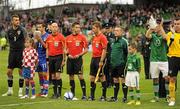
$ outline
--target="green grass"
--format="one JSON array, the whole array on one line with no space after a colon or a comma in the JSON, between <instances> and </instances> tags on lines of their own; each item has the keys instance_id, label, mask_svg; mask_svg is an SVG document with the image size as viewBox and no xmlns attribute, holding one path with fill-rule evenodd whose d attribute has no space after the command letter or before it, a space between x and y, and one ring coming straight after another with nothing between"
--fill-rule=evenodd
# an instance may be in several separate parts
<instances>
[{"instance_id":1,"label":"green grass","mask_svg":"<svg viewBox=\"0 0 180 109\"><path fill-rule=\"evenodd\" d=\"M100 83L97 84L96 93L96 101L91 102L89 101L80 101L82 100L76 101L66 101L62 99L55 100L48 98L38 98L34 100L26 99L27 100L22 100L17 97L18 87L18 74L16 69L14 72L14 95L12 96L4 97L0 96L0 109L44 109L57 109L107 109L135 109L133 108L142 109L160 109L158 108L167 109L172 109L166 105L167 104L164 99L161 99L160 102L156 103L151 103L149 102L152 97L153 97L152 88L152 81L150 80L145 80L144 78L144 74L142 71L141 76L140 82L141 92L142 94L141 99L142 105L138 106L129 106L126 104L121 103L120 101L122 97L122 91L120 90L118 98L120 100L116 103L103 102L99 102L97 99L101 96L101 87ZM7 91L7 80L6 82L7 77L6 74L8 51L0 51L0 95ZM87 87L87 95L89 95L90 91L89 79L89 75L90 53L88 53L84 58L84 76L86 81ZM70 89L69 85L68 76L65 72L62 74L63 82L63 87L62 94L63 94ZM82 93L81 91L80 84L77 78L76 76L76 97L81 98ZM180 105L180 95L178 91L177 93L177 97L176 106L171 108L174 109L178 109ZM113 95L113 88L108 88L107 92L107 96L109 97ZM36 92L39 92L39 87L37 73L35 77L36 83ZM53 94L52 93L52 85L49 90L49 95ZM180 87L179 83L178 85L178 89Z\"/></svg>"}]
</instances>

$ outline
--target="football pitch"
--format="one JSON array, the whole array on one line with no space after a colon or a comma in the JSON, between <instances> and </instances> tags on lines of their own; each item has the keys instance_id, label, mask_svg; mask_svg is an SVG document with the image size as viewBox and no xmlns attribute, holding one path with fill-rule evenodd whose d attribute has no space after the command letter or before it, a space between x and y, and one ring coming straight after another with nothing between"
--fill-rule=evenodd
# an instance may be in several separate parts
<instances>
[{"instance_id":1,"label":"football pitch","mask_svg":"<svg viewBox=\"0 0 180 109\"><path fill-rule=\"evenodd\" d=\"M101 83L97 83L96 92L95 96L96 100L94 101L80 101L82 100L74 101L65 101L63 97L59 99L51 99L50 97L52 94L52 86L50 86L49 91L49 97L45 98L37 97L37 98L33 100L29 99L19 99L18 94L18 73L16 68L14 71L14 85L13 89L14 93L13 96L2 97L1 95L7 91L7 78L6 74L7 66L8 51L7 50L5 51L0 51L0 109L135 109L133 108L140 109L180 109L180 92L179 94L180 83L178 83L178 89L176 93L176 105L173 107L168 107L168 105L164 98L161 98L159 102L155 103L150 103L150 101L153 97L153 92L152 81L150 80L145 80L144 78L144 74L143 63L142 65L142 69L140 81L141 97L141 103L143 103L139 106L132 105L128 105L124 103L121 103L122 94L122 90L120 89L118 97L119 101L117 102L102 102L98 101L101 95ZM90 93L89 72L90 60L91 56L90 53L89 53L84 56L84 76L86 81L87 91L87 95L88 97ZM65 67L62 76L63 84L62 95L66 92L70 90L68 75L66 73ZM76 97L80 99L82 95L82 91L81 90L79 81L77 77L78 76L75 77L76 83ZM36 93L40 92L38 77L37 72L35 76ZM109 97L113 96L113 87L107 89L107 97Z\"/></svg>"}]
</instances>

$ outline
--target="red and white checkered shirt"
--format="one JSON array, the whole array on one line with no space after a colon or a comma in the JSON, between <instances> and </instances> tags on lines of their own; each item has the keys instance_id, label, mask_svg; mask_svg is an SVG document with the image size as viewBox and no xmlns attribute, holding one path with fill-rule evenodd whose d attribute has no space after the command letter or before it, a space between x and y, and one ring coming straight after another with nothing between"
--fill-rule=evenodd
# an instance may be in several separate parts
<instances>
[{"instance_id":1,"label":"red and white checkered shirt","mask_svg":"<svg viewBox=\"0 0 180 109\"><path fill-rule=\"evenodd\" d=\"M35 70L36 63L38 60L38 54L36 50L37 49L31 48L25 48L23 52L23 58L22 62L24 64L21 66L26 67L30 67L32 72L33 71Z\"/></svg>"}]
</instances>

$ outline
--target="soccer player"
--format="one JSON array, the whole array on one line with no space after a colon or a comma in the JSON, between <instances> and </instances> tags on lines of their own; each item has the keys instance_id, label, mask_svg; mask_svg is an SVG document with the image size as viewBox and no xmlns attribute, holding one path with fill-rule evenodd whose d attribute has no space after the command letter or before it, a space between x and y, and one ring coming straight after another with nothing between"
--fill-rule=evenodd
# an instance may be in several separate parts
<instances>
[{"instance_id":1,"label":"soccer player","mask_svg":"<svg viewBox=\"0 0 180 109\"><path fill-rule=\"evenodd\" d=\"M23 52L23 61L22 59L23 64L22 67L23 65L22 73L25 80L26 89L25 90L25 96L22 96L21 99L28 98L29 98L29 84L31 84L32 90L32 94L31 99L35 99L36 98L35 93L35 83L33 79L35 71L35 66L37 65L38 61L38 55L36 49L34 49L34 40L30 38L26 38L25 43L25 48Z\"/></svg>"},{"instance_id":2,"label":"soccer player","mask_svg":"<svg viewBox=\"0 0 180 109\"><path fill-rule=\"evenodd\" d=\"M63 65L64 67L65 61L65 53L64 55L65 47L65 40L64 36L60 33L59 32L59 28L57 23L55 22L51 24L52 28L52 34L49 35L46 41L46 47L49 60L49 72L52 76L53 89L54 93L52 97L54 99L56 99L60 97L61 96L62 82L61 76L62 70Z\"/></svg>"},{"instance_id":3,"label":"soccer player","mask_svg":"<svg viewBox=\"0 0 180 109\"><path fill-rule=\"evenodd\" d=\"M81 32L80 25L80 24L76 22L72 24L72 34L66 37L66 41L67 61L67 74L69 74L70 85L71 87L71 92L72 92L74 96L72 100L77 100L77 98L75 96L75 86L74 75L78 75L78 77L80 81L80 83L82 90L83 93L82 100L86 100L86 84L83 75L83 61L82 56L87 53L88 49L88 43L86 38L87 37L80 33Z\"/></svg>"},{"instance_id":4,"label":"soccer player","mask_svg":"<svg viewBox=\"0 0 180 109\"><path fill-rule=\"evenodd\" d=\"M24 28L20 26L20 20L18 15L12 15L11 19L12 27L8 30L7 34L7 38L9 42L10 46L9 52L8 63L7 75L8 79L7 82L8 80L8 91L4 94L1 96L11 96L13 93L13 72L14 68L18 68L20 78L19 79L19 90L18 97L23 96L22 93L24 80L22 76L22 55L24 47L24 43L26 36L26 32Z\"/></svg>"},{"instance_id":5,"label":"soccer player","mask_svg":"<svg viewBox=\"0 0 180 109\"><path fill-rule=\"evenodd\" d=\"M168 54L167 54L169 58L169 74L170 78L169 83L170 81L169 85L169 89L170 93L169 92L170 100L170 101L168 105L170 106L174 106L175 104L175 85L177 78L178 71L180 70L180 17L176 17L173 22L173 27L171 27L171 33L170 31L167 35L167 41L169 44Z\"/></svg>"},{"instance_id":6,"label":"soccer player","mask_svg":"<svg viewBox=\"0 0 180 109\"><path fill-rule=\"evenodd\" d=\"M121 101L125 103L127 100L128 87L125 84L125 71L126 71L125 69L127 60L128 50L128 44L127 40L123 37L123 29L119 26L117 26L114 28L115 40L112 44L111 57L111 63L112 75L114 83L114 96L108 101L113 102L119 101L118 100L118 98L117 98L119 90L119 84L120 86L119 82L121 78L122 88L122 89L124 96Z\"/></svg>"},{"instance_id":7,"label":"soccer player","mask_svg":"<svg viewBox=\"0 0 180 109\"><path fill-rule=\"evenodd\" d=\"M165 82L166 96L168 101L169 95L169 91L168 84L169 86L168 75L168 63L167 52L167 48L166 35L164 30L162 26L162 20L157 20L157 26L154 28L149 28L147 32L146 33L146 37L149 39L151 39L151 43L150 48L151 46L150 61L150 70L151 76L153 80L153 85L154 93L155 97L150 101L153 102L158 102L159 100L159 75L160 71L162 72L163 76L165 78Z\"/></svg>"},{"instance_id":8,"label":"soccer player","mask_svg":"<svg viewBox=\"0 0 180 109\"><path fill-rule=\"evenodd\" d=\"M98 69L100 68L101 70L99 75L102 86L102 95L100 99L98 100L103 101L107 100L106 99L106 90L107 88L105 74L104 76L103 70L105 63L106 52L107 48L107 44L108 42L106 36L102 34L101 30L101 26L100 22L94 22L92 25L92 30L94 33L94 35L92 39L92 57L90 67L90 84L91 90L90 88L91 93L89 99L90 100L92 101L95 100L95 96L94 95L96 87L95 79Z\"/></svg>"},{"instance_id":9,"label":"soccer player","mask_svg":"<svg viewBox=\"0 0 180 109\"><path fill-rule=\"evenodd\" d=\"M46 46L45 42L49 34L45 31L45 27L46 27L44 23L43 22L39 22L37 25L37 29L39 30L39 33L34 36L37 40L38 42L36 44L37 48L35 49L37 49L39 62L37 67L36 72L38 72L39 78L39 82L41 90L40 94L37 94L40 96L47 97L48 95L49 78L49 74L47 68L47 62L46 57L47 59L46 52Z\"/></svg>"},{"instance_id":10,"label":"soccer player","mask_svg":"<svg viewBox=\"0 0 180 109\"><path fill-rule=\"evenodd\" d=\"M141 62L140 58L137 53L137 43L135 42L131 42L129 45L128 49L129 55L128 53L127 64L127 72L125 80L125 84L128 86L130 98L131 98L131 101L130 101L126 104L130 105L132 104L139 105L141 104L140 99L140 95L139 80L139 74L141 71ZM136 90L136 96L137 100L135 102L134 98L134 94L133 90Z\"/></svg>"}]
</instances>

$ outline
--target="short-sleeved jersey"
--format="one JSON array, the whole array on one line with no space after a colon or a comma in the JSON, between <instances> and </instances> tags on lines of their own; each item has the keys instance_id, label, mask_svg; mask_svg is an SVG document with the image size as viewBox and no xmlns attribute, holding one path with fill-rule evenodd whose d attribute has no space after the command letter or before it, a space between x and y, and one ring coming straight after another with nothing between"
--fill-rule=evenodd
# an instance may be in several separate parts
<instances>
[{"instance_id":1,"label":"short-sleeved jersey","mask_svg":"<svg viewBox=\"0 0 180 109\"><path fill-rule=\"evenodd\" d=\"M59 33L58 34L54 36L51 34L49 35L46 41L46 45L48 50L48 56L56 56L62 54L63 54L64 50L63 52L65 45L65 39L63 35Z\"/></svg>"},{"instance_id":2,"label":"short-sleeved jersey","mask_svg":"<svg viewBox=\"0 0 180 109\"><path fill-rule=\"evenodd\" d=\"M141 61L139 56L135 53L136 54L130 54L128 55L127 64L127 71L139 71L139 70L141 67Z\"/></svg>"},{"instance_id":3,"label":"short-sleeved jersey","mask_svg":"<svg viewBox=\"0 0 180 109\"><path fill-rule=\"evenodd\" d=\"M126 39L121 36L121 37L118 38L112 43L111 48L111 63L112 67L114 67L122 65L126 65L128 50L128 43Z\"/></svg>"},{"instance_id":4,"label":"short-sleeved jersey","mask_svg":"<svg viewBox=\"0 0 180 109\"><path fill-rule=\"evenodd\" d=\"M39 61L46 59L46 48L44 48L42 44L39 42L37 42L37 49ZM49 34L47 33L46 33L42 35L41 38L44 42L45 42Z\"/></svg>"},{"instance_id":5,"label":"short-sleeved jersey","mask_svg":"<svg viewBox=\"0 0 180 109\"><path fill-rule=\"evenodd\" d=\"M167 43L165 39L164 40L162 36L157 34L158 33L153 33L151 34L152 36L151 43L150 48L151 46L150 61L152 62L156 62L163 61L161 62L167 61Z\"/></svg>"},{"instance_id":6,"label":"short-sleeved jersey","mask_svg":"<svg viewBox=\"0 0 180 109\"><path fill-rule=\"evenodd\" d=\"M23 62L22 66L25 67L30 67L33 72L35 69L35 65L38 60L38 54L36 50L37 49L29 48L25 48L23 51L23 57L22 64Z\"/></svg>"},{"instance_id":7,"label":"short-sleeved jersey","mask_svg":"<svg viewBox=\"0 0 180 109\"><path fill-rule=\"evenodd\" d=\"M101 57L102 53L104 48L108 48L107 47L108 42L106 36L101 33L101 34L98 35L93 37L92 42L92 57Z\"/></svg>"},{"instance_id":8,"label":"short-sleeved jersey","mask_svg":"<svg viewBox=\"0 0 180 109\"><path fill-rule=\"evenodd\" d=\"M167 56L168 54L168 57L180 57L180 33L174 33L174 40L171 45L169 45L170 43L170 39L172 36L173 35L172 32L169 32L167 35L167 39L166 37L169 47L168 52Z\"/></svg>"},{"instance_id":9,"label":"short-sleeved jersey","mask_svg":"<svg viewBox=\"0 0 180 109\"><path fill-rule=\"evenodd\" d=\"M66 48L69 54L73 56L78 55L81 53L82 53L83 50L88 47L87 39L86 38L83 34L79 34L75 35L72 34L66 37Z\"/></svg>"},{"instance_id":10,"label":"short-sleeved jersey","mask_svg":"<svg viewBox=\"0 0 180 109\"><path fill-rule=\"evenodd\" d=\"M10 46L10 51L13 51L22 50L23 52L25 39L26 35L26 32L24 28L20 26L17 26L19 27L15 30L12 28L9 29L7 33L7 38L9 42Z\"/></svg>"}]
</instances>

